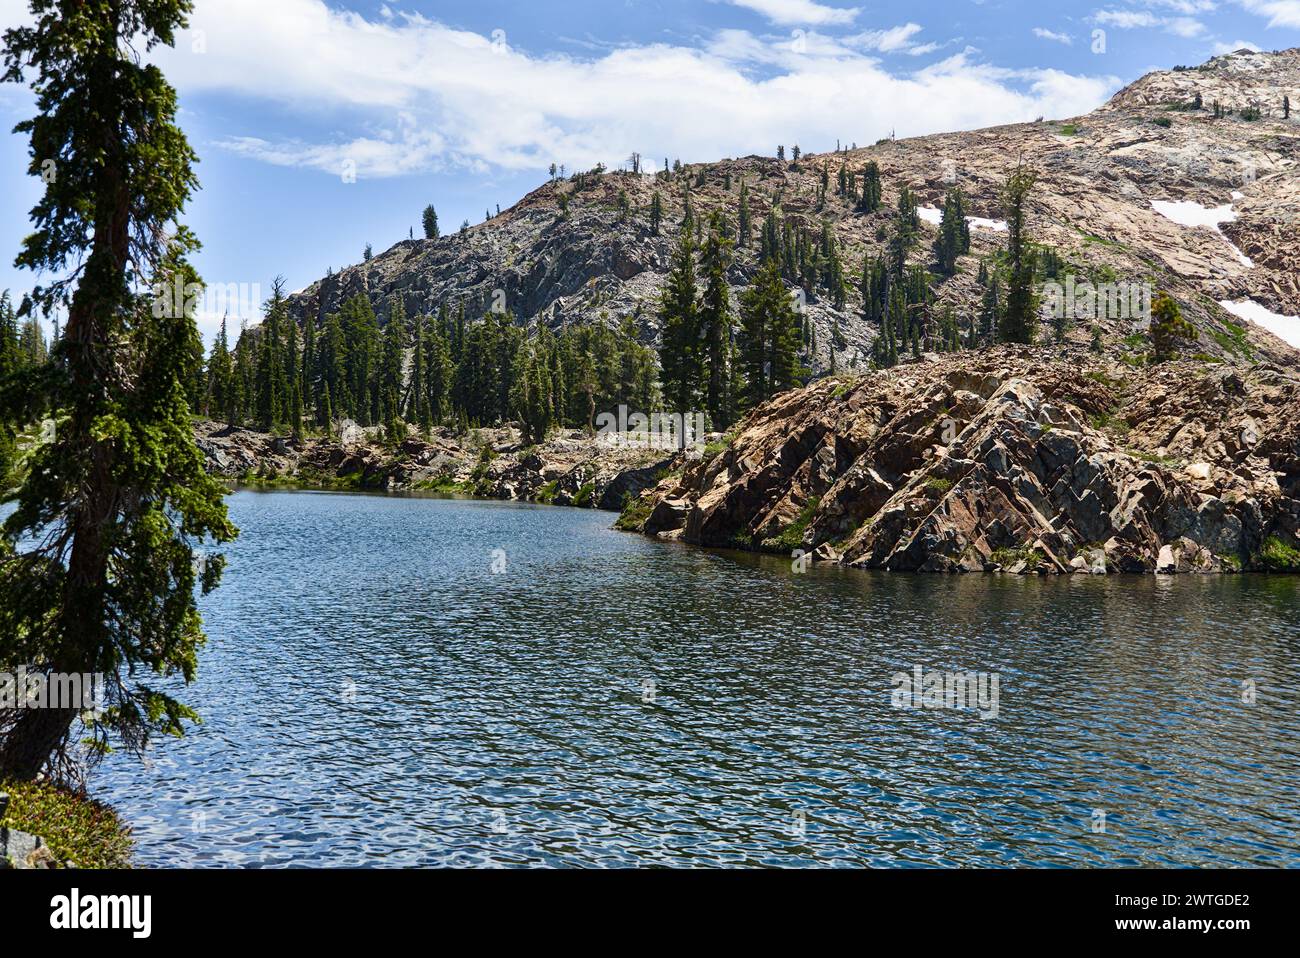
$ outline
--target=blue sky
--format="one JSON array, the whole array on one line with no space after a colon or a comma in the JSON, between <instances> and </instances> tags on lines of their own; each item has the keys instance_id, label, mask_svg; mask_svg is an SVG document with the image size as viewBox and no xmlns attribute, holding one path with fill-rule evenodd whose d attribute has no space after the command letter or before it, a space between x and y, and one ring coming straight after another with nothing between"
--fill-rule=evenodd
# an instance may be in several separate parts
<instances>
[{"instance_id":1,"label":"blue sky","mask_svg":"<svg viewBox=\"0 0 1300 958\"><path fill-rule=\"evenodd\" d=\"M1020 0L565 0L561 2L486 0L196 0L191 29L156 57L180 92L182 125L199 154L202 187L185 216L205 245L196 262L210 284L259 284L264 294L279 273L293 290L359 258L367 241L378 251L407 236L425 203L434 202L445 232L511 204L545 179L551 161L574 169L620 165L634 149L655 165L668 158L692 162L774 150L778 142L820 152L840 141L866 144L894 132L901 136L1084 113L1148 70L1195 63L1240 46L1277 49L1300 45L1300 0L1055 0L1049 3ZM13 134L0 136L0 288L29 289L33 278L11 267L40 183L25 176L26 142ZM0 89L0 123L7 129L30 113L31 96L12 85ZM0 26L25 19L26 0L0 0ZM216 317L204 316L200 324L210 334Z\"/></svg>"}]
</instances>

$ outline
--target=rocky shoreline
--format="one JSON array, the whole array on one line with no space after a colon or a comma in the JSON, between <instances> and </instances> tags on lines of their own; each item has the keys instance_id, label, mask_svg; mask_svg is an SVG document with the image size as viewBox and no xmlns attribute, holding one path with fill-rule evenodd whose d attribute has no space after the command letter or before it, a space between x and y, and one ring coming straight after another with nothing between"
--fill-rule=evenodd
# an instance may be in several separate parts
<instances>
[{"instance_id":1,"label":"rocky shoreline","mask_svg":"<svg viewBox=\"0 0 1300 958\"><path fill-rule=\"evenodd\" d=\"M1001 347L987 351L940 356L862 377L826 379L775 398L740 422L723 451L695 462L677 461L667 477L629 506L620 526L692 544L785 552L862 568L928 572L1105 573L1300 571L1300 375L1267 364L1245 369L1195 360L1139 368L1089 354L1042 347Z\"/></svg>"},{"instance_id":2,"label":"rocky shoreline","mask_svg":"<svg viewBox=\"0 0 1300 958\"><path fill-rule=\"evenodd\" d=\"M292 486L325 489L391 491L430 491L620 511L627 499L654 485L675 457L667 450L615 443L602 436L590 436L578 430L561 430L537 446L525 444L516 425L482 429L459 435L448 429L435 429L427 436L411 435L397 443L385 442L378 427L364 428L347 419L338 425L333 436L296 439L205 420L195 424L196 442L204 455L209 473L239 484Z\"/></svg>"}]
</instances>

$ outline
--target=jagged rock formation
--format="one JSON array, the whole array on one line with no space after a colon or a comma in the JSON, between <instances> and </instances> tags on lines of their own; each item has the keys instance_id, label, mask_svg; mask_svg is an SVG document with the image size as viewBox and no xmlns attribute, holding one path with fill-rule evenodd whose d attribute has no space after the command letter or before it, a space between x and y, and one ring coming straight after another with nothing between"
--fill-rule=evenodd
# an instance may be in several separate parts
<instances>
[{"instance_id":1,"label":"jagged rock formation","mask_svg":"<svg viewBox=\"0 0 1300 958\"><path fill-rule=\"evenodd\" d=\"M1268 365L1241 372L1226 365L1184 362L1140 369L1042 348L1003 348L943 357L854 379L829 379L777 397L742 421L725 451L696 463L684 462L630 510L645 533L705 545L806 551L818 559L899 571L1120 572L1232 571L1300 566L1300 375Z\"/></svg>"},{"instance_id":2,"label":"jagged rock formation","mask_svg":"<svg viewBox=\"0 0 1300 958\"><path fill-rule=\"evenodd\" d=\"M561 325L634 317L648 342L658 337L656 307L689 182L692 208L701 218L720 208L735 225L740 182L748 183L756 238L738 253L730 278L735 287L745 286L757 268L757 229L775 202L786 219L814 230L830 222L852 278L858 276L864 256L880 251L901 185L910 186L924 206L939 207L950 184L962 187L974 216L1001 218L998 192L1009 167L1022 157L1042 173L1030 205L1028 224L1034 239L1057 247L1071 272L1095 281L1144 282L1172 292L1201 334L1193 352L1235 362L1292 362L1290 351L1266 330L1228 315L1219 302L1249 298L1279 314L1300 317L1300 179L1300 114L1281 117L1282 97L1300 105L1300 48L1271 54L1239 51L1196 68L1152 73L1118 93L1108 105L1083 117L892 141L839 153L804 155L797 164L759 156L689 165L671 179L613 171L548 183L486 223L438 239L408 241L313 284L292 299L297 317L318 321L354 293L366 294L382 318L392 296L401 298L410 317L464 300L472 316L491 308L495 290L519 322ZM815 370L863 368L877 331L860 316L861 298L855 287L844 310L836 310L824 294L810 296L807 313L816 331ZM976 259L1001 249L1005 234L975 225L972 252L937 290L940 304L952 304L966 322L977 307ZM833 189L841 162L859 172L872 159L880 165L885 183L884 208L863 215ZM1231 204L1234 218L1222 231L1181 225L1153 210L1152 202L1187 202L1215 208ZM1133 321L1102 318L1103 337L1112 351L1132 350ZM647 212L656 191L664 203L663 229L655 235ZM833 187L821 209L817 199L824 167ZM1081 343L1090 335L1086 323L1070 334ZM1262 114L1254 121L1241 116L1254 103ZM620 214L621 193L626 193L632 214ZM1213 103L1221 103L1230 115L1215 119ZM833 345L832 330L838 325L842 339ZM935 233L927 224L924 249ZM1197 93L1203 108L1190 109Z\"/></svg>"},{"instance_id":3,"label":"jagged rock formation","mask_svg":"<svg viewBox=\"0 0 1300 958\"><path fill-rule=\"evenodd\" d=\"M616 444L572 430L564 431L533 447L524 443L516 426L477 430L465 437L440 428L427 439L413 435L393 447L381 441L379 428L363 428L348 420L340 425L338 438L306 438L301 441L207 421L196 424L196 438L210 473L231 480L258 483L272 482L348 489L427 490L473 494L486 497L620 510L628 496L634 497L655 483L671 458L661 449Z\"/></svg>"}]
</instances>

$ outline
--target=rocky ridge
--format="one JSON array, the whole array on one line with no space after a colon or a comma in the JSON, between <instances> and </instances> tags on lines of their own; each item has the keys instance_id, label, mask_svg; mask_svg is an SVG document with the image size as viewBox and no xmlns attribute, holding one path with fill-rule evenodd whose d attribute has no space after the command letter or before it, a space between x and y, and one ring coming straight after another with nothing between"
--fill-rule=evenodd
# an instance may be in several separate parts
<instances>
[{"instance_id":1,"label":"rocky ridge","mask_svg":"<svg viewBox=\"0 0 1300 958\"><path fill-rule=\"evenodd\" d=\"M1300 105L1300 48L1273 53L1240 51L1192 68L1151 73L1118 93L1108 104L1086 116L900 140L840 152L804 154L797 163L755 156L688 165L668 181L654 174L611 171L553 180L483 224L432 240L409 240L320 280L293 297L292 310L302 320L319 321L353 294L367 295L382 319L393 296L403 301L408 317L464 301L472 318L498 302L522 323L561 325L634 318L647 343L658 338L657 297L666 276L688 182L693 210L704 219L720 208L734 224L742 179L748 186L756 231L775 202L784 219L816 231L829 221L854 279L865 256L878 253L890 228L899 189L906 184L925 207L938 208L951 185L963 189L971 215L994 221L1002 215L997 195L1009 168L1022 158L1041 174L1029 208L1028 228L1036 240L1053 246L1080 280L1143 283L1172 292L1201 334L1191 351L1232 362L1291 362L1289 349L1264 328L1230 315L1219 303L1247 298L1283 316L1300 316L1300 112L1281 117L1282 97ZM863 370L877 331L863 319L856 281L844 309L837 311L826 295L810 294L806 313L816 331L815 370ZM976 222L971 255L960 259L958 274L939 283L936 297L968 322L978 307L977 260L1001 249L1005 234ZM884 183L884 207L867 215L833 190L840 163L860 172L869 160L880 164ZM1230 207L1220 228L1182 225L1152 208L1158 202ZM1132 352L1133 321L1103 317L1099 324L1109 351ZM756 240L738 251L729 279L737 290L751 279L758 266ZM664 227L655 234L647 212L656 191L664 203ZM824 168L833 186L823 209L816 200ZM1080 323L1070 337L1086 343L1091 323ZM927 250L936 228L927 222L922 249ZM620 213L620 194L627 194L631 214ZM1261 110L1257 120L1241 115L1254 104ZM1216 119L1215 101L1229 112Z\"/></svg>"},{"instance_id":2,"label":"rocky ridge","mask_svg":"<svg viewBox=\"0 0 1300 958\"><path fill-rule=\"evenodd\" d=\"M708 546L800 550L814 559L896 571L1119 572L1231 572L1256 569L1300 571L1300 373L1264 364L1243 372L1226 365L1180 362L1139 369L1078 353L1064 359L1047 348L1001 347L979 353L928 357L925 362L855 378L833 378L777 397L741 422L724 451L695 463L677 462L671 475L630 506L622 524L656 536Z\"/></svg>"}]
</instances>

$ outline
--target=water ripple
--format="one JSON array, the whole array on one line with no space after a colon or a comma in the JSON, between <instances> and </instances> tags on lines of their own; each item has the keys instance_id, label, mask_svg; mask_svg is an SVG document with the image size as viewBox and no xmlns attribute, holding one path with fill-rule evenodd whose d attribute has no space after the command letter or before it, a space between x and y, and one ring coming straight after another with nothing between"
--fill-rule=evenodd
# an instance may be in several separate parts
<instances>
[{"instance_id":1,"label":"water ripple","mask_svg":"<svg viewBox=\"0 0 1300 958\"><path fill-rule=\"evenodd\" d=\"M211 645L202 653L200 680L185 693L206 719L187 739L158 745L146 766L115 756L93 784L134 822L141 864L215 867L376 866L1020 866L1299 865L1297 667L1300 663L1300 582L1285 578L1060 578L894 576L821 568L795 576L787 560L696 550L611 532L607 513L430 498L239 492L229 502L241 530L223 588L203 603ZM891 706L892 674L923 668L998 674L998 716ZM1259 699L1243 702L1244 680L1255 681ZM504 550L505 571L493 574L493 550Z\"/></svg>"}]
</instances>

